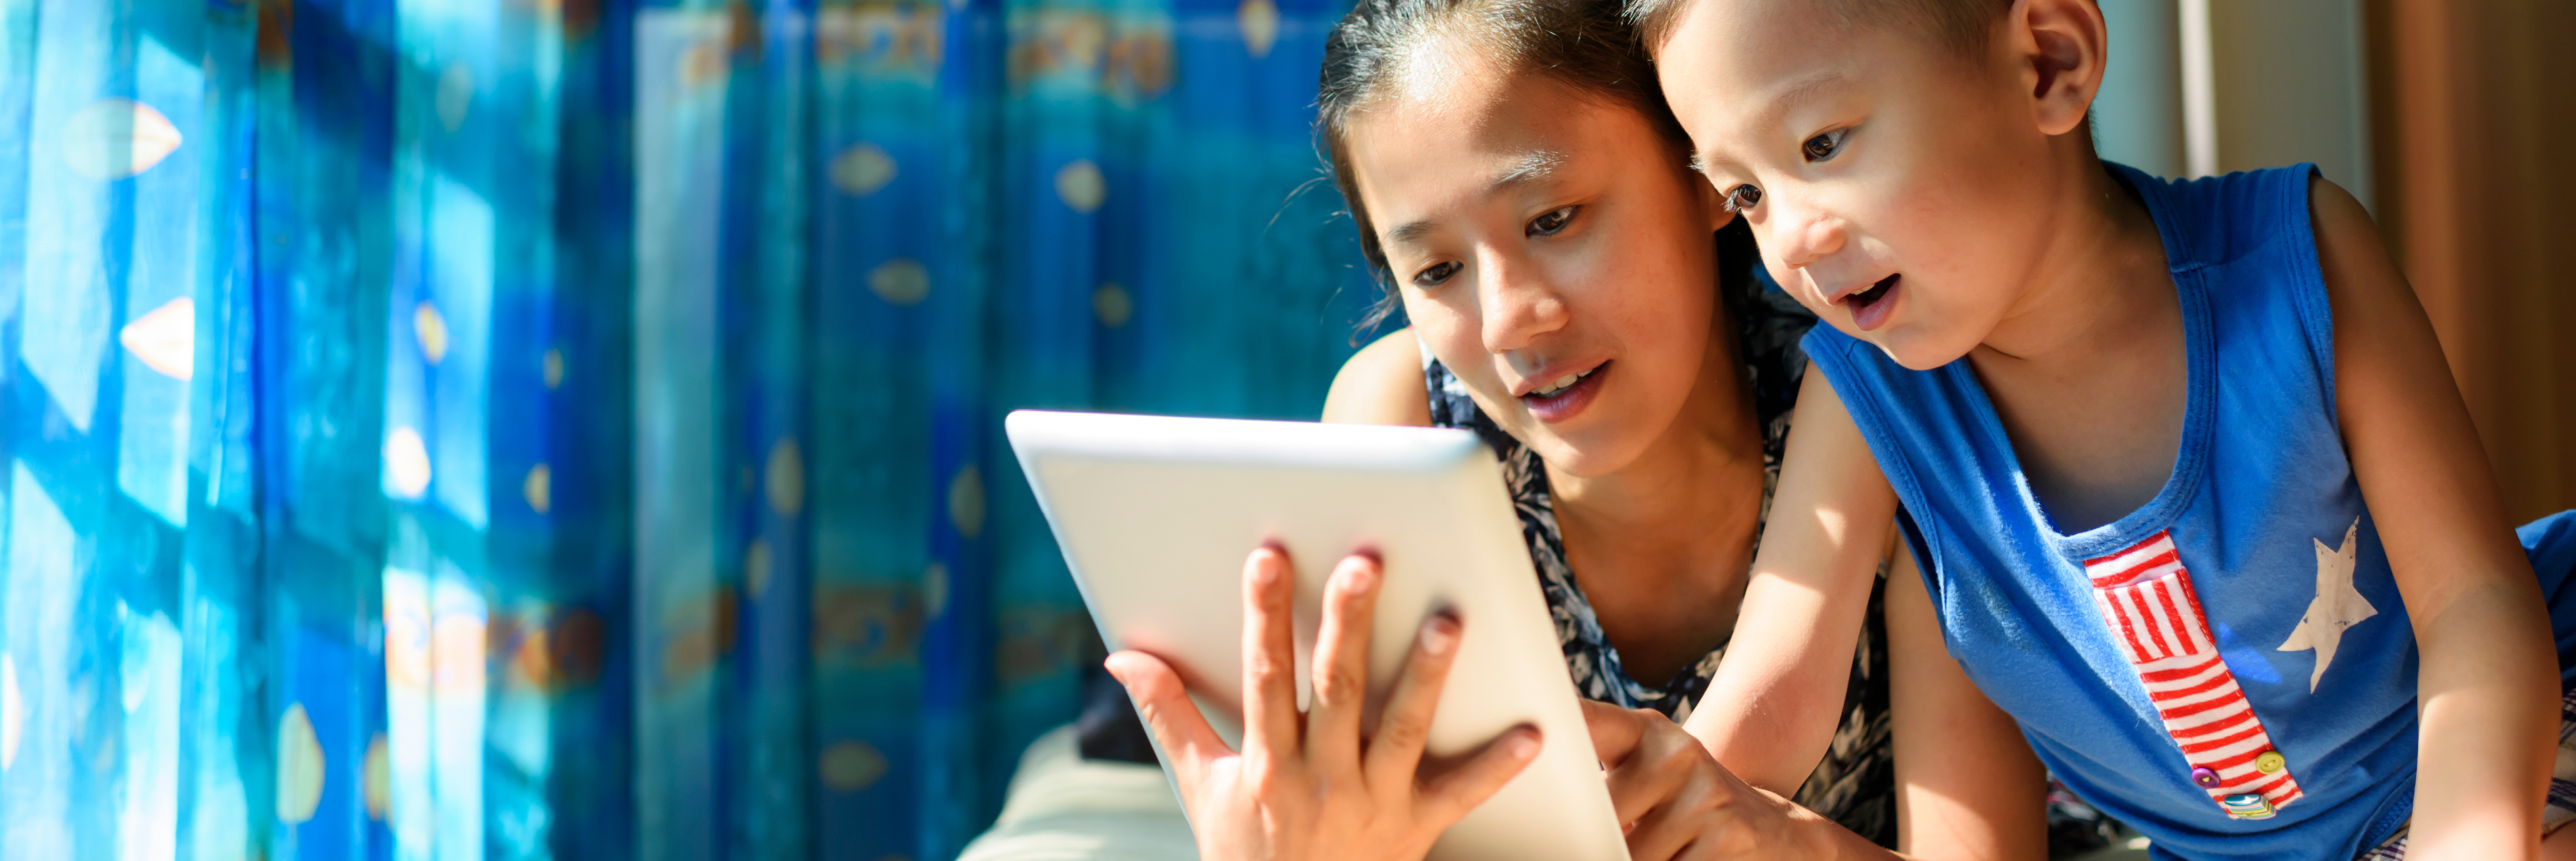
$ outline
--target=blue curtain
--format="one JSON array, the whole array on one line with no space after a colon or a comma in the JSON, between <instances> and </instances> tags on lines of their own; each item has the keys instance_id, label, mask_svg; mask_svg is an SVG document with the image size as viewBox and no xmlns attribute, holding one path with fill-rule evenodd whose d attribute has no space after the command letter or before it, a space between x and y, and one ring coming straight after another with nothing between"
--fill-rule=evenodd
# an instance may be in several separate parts
<instances>
[{"instance_id":1,"label":"blue curtain","mask_svg":"<svg viewBox=\"0 0 2576 861\"><path fill-rule=\"evenodd\" d=\"M0 852L14 859L949 858L990 819L1021 745L1068 716L1098 643L997 426L1017 406L1310 417L1372 292L1309 137L1315 70L1338 0L776 0L670 4L629 0L0 0L0 727Z\"/></svg>"}]
</instances>

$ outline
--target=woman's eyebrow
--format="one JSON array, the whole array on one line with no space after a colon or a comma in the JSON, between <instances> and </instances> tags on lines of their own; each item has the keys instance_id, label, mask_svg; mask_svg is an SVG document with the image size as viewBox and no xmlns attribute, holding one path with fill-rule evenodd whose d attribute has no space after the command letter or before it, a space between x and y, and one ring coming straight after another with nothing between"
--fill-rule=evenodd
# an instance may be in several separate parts
<instances>
[{"instance_id":1,"label":"woman's eyebrow","mask_svg":"<svg viewBox=\"0 0 2576 861\"><path fill-rule=\"evenodd\" d=\"M1516 162L1488 182L1485 193L1489 196L1518 185L1552 176L1568 159L1565 153L1551 150L1535 150L1524 155Z\"/></svg>"},{"instance_id":2,"label":"woman's eyebrow","mask_svg":"<svg viewBox=\"0 0 2576 861\"><path fill-rule=\"evenodd\" d=\"M1554 176L1569 160L1565 152L1550 150L1532 150L1513 161L1486 184L1485 195L1489 197L1520 185ZM1425 218L1400 224L1386 231L1384 245L1410 244L1434 232L1438 226L1437 220Z\"/></svg>"},{"instance_id":3,"label":"woman's eyebrow","mask_svg":"<svg viewBox=\"0 0 2576 861\"><path fill-rule=\"evenodd\" d=\"M1436 221L1429 219L1421 219L1398 225L1388 231L1387 244L1412 244L1438 229Z\"/></svg>"}]
</instances>

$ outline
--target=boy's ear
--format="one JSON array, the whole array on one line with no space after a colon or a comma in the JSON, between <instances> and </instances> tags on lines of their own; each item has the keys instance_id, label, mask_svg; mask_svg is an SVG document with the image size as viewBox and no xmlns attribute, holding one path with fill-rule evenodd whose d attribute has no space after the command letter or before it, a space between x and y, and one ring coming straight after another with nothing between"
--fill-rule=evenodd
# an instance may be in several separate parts
<instances>
[{"instance_id":1,"label":"boy's ear","mask_svg":"<svg viewBox=\"0 0 2576 861\"><path fill-rule=\"evenodd\" d=\"M2092 0L2017 0L2009 16L2009 44L2031 102L2034 119L2040 131L2052 137L2079 130L2102 81L2107 63L2107 25Z\"/></svg>"}]
</instances>

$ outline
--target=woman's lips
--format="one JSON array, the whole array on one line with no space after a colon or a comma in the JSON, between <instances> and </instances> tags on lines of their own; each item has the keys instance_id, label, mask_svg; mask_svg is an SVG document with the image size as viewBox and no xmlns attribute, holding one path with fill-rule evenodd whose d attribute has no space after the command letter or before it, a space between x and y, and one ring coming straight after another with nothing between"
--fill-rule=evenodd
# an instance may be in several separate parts
<instances>
[{"instance_id":1,"label":"woman's lips","mask_svg":"<svg viewBox=\"0 0 2576 861\"><path fill-rule=\"evenodd\" d=\"M1534 417L1543 423L1554 424L1571 419L1587 407L1597 394L1610 364L1605 362L1590 371L1571 386L1544 396L1534 393L1520 396L1521 401Z\"/></svg>"},{"instance_id":2,"label":"woman's lips","mask_svg":"<svg viewBox=\"0 0 2576 861\"><path fill-rule=\"evenodd\" d=\"M1901 274L1893 274L1873 284L1870 288L1847 296L1844 301L1852 316L1854 326L1863 331L1872 331L1884 325L1892 315L1898 290L1901 284Z\"/></svg>"}]
</instances>

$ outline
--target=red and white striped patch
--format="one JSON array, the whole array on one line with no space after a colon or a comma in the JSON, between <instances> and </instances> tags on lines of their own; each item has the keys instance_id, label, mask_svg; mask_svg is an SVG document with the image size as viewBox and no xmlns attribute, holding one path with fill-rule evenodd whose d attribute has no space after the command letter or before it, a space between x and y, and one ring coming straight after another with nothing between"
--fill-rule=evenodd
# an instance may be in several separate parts
<instances>
[{"instance_id":1,"label":"red and white striped patch","mask_svg":"<svg viewBox=\"0 0 2576 861\"><path fill-rule=\"evenodd\" d=\"M2237 794L2260 794L2276 809L2303 796L2287 765L2274 774L2259 772L2255 758L2275 747L2220 656L2190 579L2167 532L2162 531L2128 549L2084 563L2114 644L2129 659L2154 704L2165 729L2193 768L2207 768L2219 775L2219 786L2203 787L2213 802Z\"/></svg>"}]
</instances>

